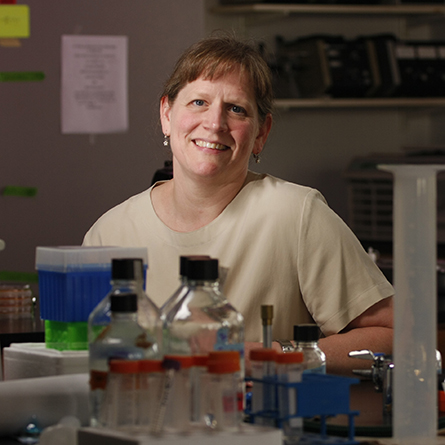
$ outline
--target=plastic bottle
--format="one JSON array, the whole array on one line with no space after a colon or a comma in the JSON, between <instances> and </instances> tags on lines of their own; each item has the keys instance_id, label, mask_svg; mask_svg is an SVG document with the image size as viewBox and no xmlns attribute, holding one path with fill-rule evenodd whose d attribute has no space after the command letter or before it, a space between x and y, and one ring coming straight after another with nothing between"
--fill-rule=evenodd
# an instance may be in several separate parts
<instances>
[{"instance_id":1,"label":"plastic bottle","mask_svg":"<svg viewBox=\"0 0 445 445\"><path fill-rule=\"evenodd\" d=\"M275 360L277 354L275 350L270 348L258 348L250 351L250 356L252 372L251 373L253 381L251 400L252 411L254 423L264 425L275 426L276 409L275 384L276 367Z\"/></svg>"},{"instance_id":2,"label":"plastic bottle","mask_svg":"<svg viewBox=\"0 0 445 445\"><path fill-rule=\"evenodd\" d=\"M111 319L110 298L113 295L119 295L127 293L133 293L137 294L138 302L138 322L152 337L156 338L156 344L157 352L160 356L161 342L162 339L160 329L160 311L144 291L144 269L142 259L136 258L112 259L112 277L111 281L112 287L110 291L95 308L91 313L88 320L88 336L89 344L93 343L98 336L108 325Z\"/></svg>"},{"instance_id":3,"label":"plastic bottle","mask_svg":"<svg viewBox=\"0 0 445 445\"><path fill-rule=\"evenodd\" d=\"M100 424L106 427L117 430L123 430L127 432L135 432L138 424L138 416L139 364L139 360L129 360L111 359L109 362L109 372L106 390L102 407L100 414Z\"/></svg>"},{"instance_id":4,"label":"plastic bottle","mask_svg":"<svg viewBox=\"0 0 445 445\"><path fill-rule=\"evenodd\" d=\"M106 389L109 367L109 360L113 358L118 359L137 360L156 354L156 340L150 336L137 322L137 308L138 296L132 292L127 294L110 295L111 322L90 345L89 350L90 385L90 422L92 426L101 426L100 416L103 402L104 393Z\"/></svg>"},{"instance_id":5,"label":"plastic bottle","mask_svg":"<svg viewBox=\"0 0 445 445\"><path fill-rule=\"evenodd\" d=\"M297 392L296 388L280 385L278 387L279 413L282 420L283 438L286 445L298 443L303 433L303 419L300 417L294 417L286 418L289 416L295 416L297 412ZM300 382L302 379L304 356L302 352L290 352L286 353L278 353L276 357L277 381L281 383L291 383Z\"/></svg>"},{"instance_id":6,"label":"plastic bottle","mask_svg":"<svg viewBox=\"0 0 445 445\"><path fill-rule=\"evenodd\" d=\"M240 366L239 353L236 351L215 351L209 353L207 365L208 374L202 376L202 391L203 395L201 404L207 429L214 431L238 432L242 421L242 389L240 383Z\"/></svg>"},{"instance_id":7,"label":"plastic bottle","mask_svg":"<svg viewBox=\"0 0 445 445\"><path fill-rule=\"evenodd\" d=\"M181 301L170 310L163 320L164 346L167 354L199 355L208 353L215 350L237 350L240 354L241 375L244 376L244 320L242 316L227 300L220 290L218 280L218 259L211 259L193 258L188 260L187 271L187 280L186 291Z\"/></svg>"},{"instance_id":8,"label":"plastic bottle","mask_svg":"<svg viewBox=\"0 0 445 445\"><path fill-rule=\"evenodd\" d=\"M294 326L294 332L295 350L304 353L304 363L303 361L304 372L306 372L326 374L326 357L323 351L318 347L319 329L316 324L302 324Z\"/></svg>"}]
</instances>

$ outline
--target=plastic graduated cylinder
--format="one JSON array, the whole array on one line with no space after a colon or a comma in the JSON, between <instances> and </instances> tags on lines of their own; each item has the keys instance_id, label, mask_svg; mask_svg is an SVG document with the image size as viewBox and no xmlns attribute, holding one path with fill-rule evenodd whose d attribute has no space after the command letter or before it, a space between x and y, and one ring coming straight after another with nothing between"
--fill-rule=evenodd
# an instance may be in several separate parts
<instances>
[{"instance_id":1,"label":"plastic graduated cylinder","mask_svg":"<svg viewBox=\"0 0 445 445\"><path fill-rule=\"evenodd\" d=\"M164 371L162 365L162 360L156 359L144 359L139 361L139 387L138 408L139 412L138 425L141 432L150 432L153 427L154 429L154 419L156 415L156 411L159 407L161 402L162 386L164 375Z\"/></svg>"},{"instance_id":2,"label":"plastic graduated cylinder","mask_svg":"<svg viewBox=\"0 0 445 445\"><path fill-rule=\"evenodd\" d=\"M214 431L220 431L235 432L239 431L242 420L243 404L243 392L242 388L243 382L240 371L240 364L239 353L236 351L214 351L209 353L207 365L208 373L204 374L201 379L202 390L200 403L204 419L204 424L207 429Z\"/></svg>"},{"instance_id":3,"label":"plastic graduated cylinder","mask_svg":"<svg viewBox=\"0 0 445 445\"><path fill-rule=\"evenodd\" d=\"M164 432L178 434L185 434L189 432L191 428L191 394L190 371L193 364L193 360L191 356L171 355L164 355L164 372L160 402L155 412L152 423L149 431L156 436Z\"/></svg>"},{"instance_id":4,"label":"plastic graduated cylinder","mask_svg":"<svg viewBox=\"0 0 445 445\"><path fill-rule=\"evenodd\" d=\"M268 418L266 413L275 411L275 394L274 385L270 384L265 384L259 381L254 381L252 389L252 412L266 414L266 416L261 416L255 417L255 423L267 426L275 426L275 417ZM270 380L272 383L275 379L276 368L275 359L277 354L275 350L267 348L258 348L250 351L250 355L252 371L252 379L265 380Z\"/></svg>"},{"instance_id":5,"label":"plastic graduated cylinder","mask_svg":"<svg viewBox=\"0 0 445 445\"><path fill-rule=\"evenodd\" d=\"M288 418L288 416L294 416L297 411L297 396L296 389L287 387L284 385L278 385L279 413L282 423L284 442L287 445L298 443L303 432L303 419L300 417L292 417ZM277 383L293 383L302 381L304 354L301 352L290 352L288 353L280 353L276 355Z\"/></svg>"},{"instance_id":6,"label":"plastic graduated cylinder","mask_svg":"<svg viewBox=\"0 0 445 445\"><path fill-rule=\"evenodd\" d=\"M136 431L139 422L138 415L139 367L139 360L110 360L109 365L109 373L106 391L101 412L100 423L104 426L113 429L131 432Z\"/></svg>"},{"instance_id":7,"label":"plastic graduated cylinder","mask_svg":"<svg viewBox=\"0 0 445 445\"><path fill-rule=\"evenodd\" d=\"M393 433L394 439L404 444L416 443L429 444L437 444L437 381L436 358L437 328L437 172L445 169L445 165L378 165L379 169L392 172L394 177L393 202L394 266L394 286L396 294L394 301L394 384Z\"/></svg>"}]
</instances>

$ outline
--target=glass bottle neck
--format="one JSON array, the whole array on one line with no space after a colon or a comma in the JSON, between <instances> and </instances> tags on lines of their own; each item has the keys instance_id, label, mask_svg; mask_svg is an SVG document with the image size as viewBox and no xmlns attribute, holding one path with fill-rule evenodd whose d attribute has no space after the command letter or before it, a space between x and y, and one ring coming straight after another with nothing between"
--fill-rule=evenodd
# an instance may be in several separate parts
<instances>
[{"instance_id":1,"label":"glass bottle neck","mask_svg":"<svg viewBox=\"0 0 445 445\"><path fill-rule=\"evenodd\" d=\"M112 290L116 290L120 289L124 291L128 289L129 290L143 290L143 281L139 280L117 279L119 280L111 280Z\"/></svg>"},{"instance_id":2,"label":"glass bottle neck","mask_svg":"<svg viewBox=\"0 0 445 445\"><path fill-rule=\"evenodd\" d=\"M137 321L137 312L112 312L111 314L111 318L115 321L119 322L126 321Z\"/></svg>"},{"instance_id":3,"label":"glass bottle neck","mask_svg":"<svg viewBox=\"0 0 445 445\"><path fill-rule=\"evenodd\" d=\"M186 283L191 287L206 287L219 288L219 280L194 280L186 279Z\"/></svg>"},{"instance_id":4,"label":"glass bottle neck","mask_svg":"<svg viewBox=\"0 0 445 445\"><path fill-rule=\"evenodd\" d=\"M318 342L316 341L297 341L295 340L296 347L304 347L317 348L318 346Z\"/></svg>"}]
</instances>

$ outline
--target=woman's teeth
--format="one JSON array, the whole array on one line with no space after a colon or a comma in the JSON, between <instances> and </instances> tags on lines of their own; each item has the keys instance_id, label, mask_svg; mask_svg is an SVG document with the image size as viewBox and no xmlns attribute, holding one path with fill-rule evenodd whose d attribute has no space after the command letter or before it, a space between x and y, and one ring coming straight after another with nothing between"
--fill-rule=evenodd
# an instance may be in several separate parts
<instances>
[{"instance_id":1,"label":"woman's teeth","mask_svg":"<svg viewBox=\"0 0 445 445\"><path fill-rule=\"evenodd\" d=\"M224 150L228 148L227 146L220 144L208 142L200 140L195 140L195 144L201 147L206 148L214 149L219 150Z\"/></svg>"}]
</instances>

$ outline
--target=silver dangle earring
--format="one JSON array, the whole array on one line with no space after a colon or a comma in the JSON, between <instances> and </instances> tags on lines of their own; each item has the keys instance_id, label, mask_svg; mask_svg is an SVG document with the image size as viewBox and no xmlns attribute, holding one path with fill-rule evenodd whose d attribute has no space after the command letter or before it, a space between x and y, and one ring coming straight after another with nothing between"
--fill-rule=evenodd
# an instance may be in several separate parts
<instances>
[{"instance_id":1,"label":"silver dangle earring","mask_svg":"<svg viewBox=\"0 0 445 445\"><path fill-rule=\"evenodd\" d=\"M170 139L168 135L164 134L164 138L163 143L164 147L168 147L169 145Z\"/></svg>"},{"instance_id":2,"label":"silver dangle earring","mask_svg":"<svg viewBox=\"0 0 445 445\"><path fill-rule=\"evenodd\" d=\"M260 154L253 153L253 157L255 161L255 163L259 164L261 161Z\"/></svg>"}]
</instances>

